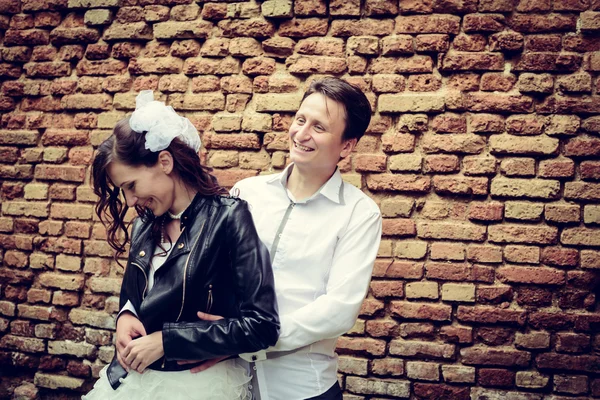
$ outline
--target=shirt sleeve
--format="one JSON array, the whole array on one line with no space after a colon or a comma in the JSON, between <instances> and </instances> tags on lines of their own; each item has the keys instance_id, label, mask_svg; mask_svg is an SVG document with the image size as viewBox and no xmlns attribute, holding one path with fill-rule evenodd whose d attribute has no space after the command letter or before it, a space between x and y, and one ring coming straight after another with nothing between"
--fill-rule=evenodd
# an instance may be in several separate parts
<instances>
[{"instance_id":1,"label":"shirt sleeve","mask_svg":"<svg viewBox=\"0 0 600 400\"><path fill-rule=\"evenodd\" d=\"M287 351L299 348L321 340L335 338L347 332L355 323L367 292L380 242L382 229L381 214L377 212L367 212L351 221L345 233L339 239L334 254L325 293L317 298L311 303L291 313L280 315L281 329L279 339L275 346L269 347L266 351Z\"/></svg>"}]
</instances>

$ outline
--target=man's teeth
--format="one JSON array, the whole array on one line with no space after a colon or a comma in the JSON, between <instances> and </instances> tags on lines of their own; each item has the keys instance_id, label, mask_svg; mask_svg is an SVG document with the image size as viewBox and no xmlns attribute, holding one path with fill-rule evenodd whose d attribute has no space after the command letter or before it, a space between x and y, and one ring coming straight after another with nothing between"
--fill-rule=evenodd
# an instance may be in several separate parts
<instances>
[{"instance_id":1,"label":"man's teeth","mask_svg":"<svg viewBox=\"0 0 600 400\"><path fill-rule=\"evenodd\" d=\"M295 142L295 146L300 149L304 151L312 151L313 149L303 146Z\"/></svg>"}]
</instances>

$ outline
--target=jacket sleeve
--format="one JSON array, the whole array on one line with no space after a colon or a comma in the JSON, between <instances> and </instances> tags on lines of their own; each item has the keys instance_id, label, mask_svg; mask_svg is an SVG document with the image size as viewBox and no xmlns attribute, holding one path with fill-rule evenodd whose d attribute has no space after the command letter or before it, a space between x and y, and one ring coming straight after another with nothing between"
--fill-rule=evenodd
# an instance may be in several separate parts
<instances>
[{"instance_id":1,"label":"jacket sleeve","mask_svg":"<svg viewBox=\"0 0 600 400\"><path fill-rule=\"evenodd\" d=\"M239 302L240 316L236 318L226 318L215 321L200 321L163 324L163 346L167 360L203 360L261 350L276 343L279 332L279 323L272 270L268 252L259 238L246 202L238 199L233 206L229 207L229 214L227 218L226 247L230 253L233 283Z\"/></svg>"},{"instance_id":2,"label":"jacket sleeve","mask_svg":"<svg viewBox=\"0 0 600 400\"><path fill-rule=\"evenodd\" d=\"M127 265L124 271L122 283L120 293L119 305L120 311L118 314L117 319L123 313L125 307L129 305L133 310L136 315L135 308L131 301L130 296L127 292L126 288L130 286L128 282L136 278L133 275L133 270L129 266L129 259ZM134 242L143 224L142 218L138 217L132 222L132 227L130 239L130 244Z\"/></svg>"}]
</instances>

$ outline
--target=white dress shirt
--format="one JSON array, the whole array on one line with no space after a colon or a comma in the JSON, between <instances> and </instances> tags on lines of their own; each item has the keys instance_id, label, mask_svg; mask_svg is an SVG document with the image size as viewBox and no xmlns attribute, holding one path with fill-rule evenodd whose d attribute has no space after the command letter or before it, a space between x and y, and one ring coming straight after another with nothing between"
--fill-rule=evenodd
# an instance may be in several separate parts
<instances>
[{"instance_id":1,"label":"white dress shirt","mask_svg":"<svg viewBox=\"0 0 600 400\"><path fill-rule=\"evenodd\" d=\"M241 355L246 361L256 360L255 369L262 400L286 400L305 399L322 394L335 384L337 377L337 359L335 348L337 339L354 325L367 291L381 237L381 214L375 202L355 187L343 181L339 170L310 198L297 201L287 189L287 179L293 167L292 163L280 174L248 178L236 184L231 192L248 202L260 238L270 251L281 324L281 333L277 344L262 352ZM291 354L277 353L296 349Z\"/></svg>"}]
</instances>

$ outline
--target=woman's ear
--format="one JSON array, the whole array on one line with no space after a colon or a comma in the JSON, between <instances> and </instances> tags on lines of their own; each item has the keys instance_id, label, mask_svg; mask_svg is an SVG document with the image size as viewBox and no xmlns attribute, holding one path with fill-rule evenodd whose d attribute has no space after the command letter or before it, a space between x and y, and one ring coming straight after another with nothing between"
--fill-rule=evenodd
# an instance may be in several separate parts
<instances>
[{"instance_id":1,"label":"woman's ear","mask_svg":"<svg viewBox=\"0 0 600 400\"><path fill-rule=\"evenodd\" d=\"M171 153L165 150L164 150L159 153L158 158L158 163L161 168L166 175L167 173L167 175L171 173L174 167L174 162L173 157Z\"/></svg>"}]
</instances>

